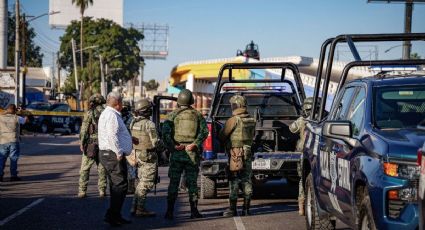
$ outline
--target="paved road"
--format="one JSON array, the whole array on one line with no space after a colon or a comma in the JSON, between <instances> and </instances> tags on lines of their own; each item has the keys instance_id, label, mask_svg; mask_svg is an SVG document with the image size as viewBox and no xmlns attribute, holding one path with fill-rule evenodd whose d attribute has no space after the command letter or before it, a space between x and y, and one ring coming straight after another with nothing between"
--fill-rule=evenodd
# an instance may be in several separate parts
<instances>
[{"instance_id":1,"label":"paved road","mask_svg":"<svg viewBox=\"0 0 425 230\"><path fill-rule=\"evenodd\" d=\"M103 222L103 217L108 204L108 198L103 199L98 197L96 185L97 181L95 167L92 171L87 198L83 199L76 198L78 187L78 178L81 159L78 148L77 136L62 136L41 135L37 136L23 136L22 154L19 164L20 175L24 181L16 182L9 182L9 169L5 173L5 182L0 184L0 229L109 229L108 225ZM305 229L304 217L298 216L297 197L297 188L289 186L282 182L271 183L255 188L255 198L252 203L252 211L254 215L249 217L223 218L219 215L227 206L226 191L219 191L219 199L209 200L201 200L199 206L206 219L191 220L187 194L180 193L176 209L174 221L168 221L162 218L166 208L166 190L168 182L167 174L168 168L160 168L161 182L158 187L156 195L150 194L147 204L148 208L157 212L157 217L148 219L140 219L132 218L133 223L122 228L127 229L225 229ZM124 216L129 217L129 207L133 196L129 195L126 200L124 210Z\"/></svg>"}]
</instances>

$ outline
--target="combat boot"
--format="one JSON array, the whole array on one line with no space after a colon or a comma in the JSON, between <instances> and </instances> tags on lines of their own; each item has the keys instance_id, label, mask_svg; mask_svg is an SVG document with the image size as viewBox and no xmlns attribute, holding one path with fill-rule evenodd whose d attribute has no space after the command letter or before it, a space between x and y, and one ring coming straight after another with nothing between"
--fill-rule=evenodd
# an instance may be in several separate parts
<instances>
[{"instance_id":1,"label":"combat boot","mask_svg":"<svg viewBox=\"0 0 425 230\"><path fill-rule=\"evenodd\" d=\"M173 218L173 214L174 210L175 200L168 200L167 205L167 209L166 213L164 217L165 219L172 220Z\"/></svg>"},{"instance_id":2,"label":"combat boot","mask_svg":"<svg viewBox=\"0 0 425 230\"><path fill-rule=\"evenodd\" d=\"M198 201L190 201L191 214L190 218L192 219L199 218L203 218L203 217L202 213L201 215L197 207L198 203Z\"/></svg>"},{"instance_id":3,"label":"combat boot","mask_svg":"<svg viewBox=\"0 0 425 230\"><path fill-rule=\"evenodd\" d=\"M135 212L134 216L139 217L155 217L156 215L156 213L152 211L149 211L144 208L137 208Z\"/></svg>"},{"instance_id":4,"label":"combat boot","mask_svg":"<svg viewBox=\"0 0 425 230\"><path fill-rule=\"evenodd\" d=\"M299 198L298 202L299 204L299 214L300 216L304 216L305 214L304 205L305 199L303 198Z\"/></svg>"},{"instance_id":5,"label":"combat boot","mask_svg":"<svg viewBox=\"0 0 425 230\"><path fill-rule=\"evenodd\" d=\"M242 216L247 216L251 215L250 212L250 203L251 199L249 198L244 198L243 208L242 212Z\"/></svg>"},{"instance_id":6,"label":"combat boot","mask_svg":"<svg viewBox=\"0 0 425 230\"><path fill-rule=\"evenodd\" d=\"M86 196L86 192L82 191L79 191L78 195L76 196L79 198L85 198Z\"/></svg>"},{"instance_id":7,"label":"combat boot","mask_svg":"<svg viewBox=\"0 0 425 230\"><path fill-rule=\"evenodd\" d=\"M237 216L237 200L230 200L229 203L230 204L229 208L224 211L223 214L224 217L230 217Z\"/></svg>"}]
</instances>

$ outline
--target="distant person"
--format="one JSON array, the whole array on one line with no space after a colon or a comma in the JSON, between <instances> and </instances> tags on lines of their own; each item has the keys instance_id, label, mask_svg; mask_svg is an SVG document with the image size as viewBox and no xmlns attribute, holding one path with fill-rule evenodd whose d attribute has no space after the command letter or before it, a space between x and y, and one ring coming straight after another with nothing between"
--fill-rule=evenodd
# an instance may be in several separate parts
<instances>
[{"instance_id":1,"label":"distant person","mask_svg":"<svg viewBox=\"0 0 425 230\"><path fill-rule=\"evenodd\" d=\"M123 218L121 214L121 210L125 199L128 187L127 176L127 164L125 156L129 155L132 150L132 138L121 117L121 112L123 105L121 93L112 92L107 95L107 105L105 109L102 113L99 119L98 130L98 138L100 151L99 156L100 163L105 167L110 186L110 205L104 220L112 226L119 226L119 225L131 223L130 221Z\"/></svg>"},{"instance_id":2,"label":"distant person","mask_svg":"<svg viewBox=\"0 0 425 230\"><path fill-rule=\"evenodd\" d=\"M106 175L106 171L102 164L99 164L99 157L98 134L98 124L99 118L103 110L104 110L103 105L105 101L104 97L97 93L91 96L89 100L89 109L85 115L83 120L82 125L80 132L80 149L82 153L82 159L80 172L78 197L82 198L86 197L86 193L89 179L90 171L93 164L97 164L98 176L98 189L100 197L105 197L105 193L107 184Z\"/></svg>"},{"instance_id":3,"label":"distant person","mask_svg":"<svg viewBox=\"0 0 425 230\"><path fill-rule=\"evenodd\" d=\"M232 110L232 117L228 119L219 135L219 140L226 144L226 152L228 153L229 171L229 201L230 207L222 215L226 217L237 216L237 203L239 188L242 188L244 200L242 212L244 216L250 215L250 203L253 190L252 189L252 157L253 157L251 149L255 133L256 122L254 118L251 117L247 110L247 102L245 97L240 95L234 95L229 100Z\"/></svg>"},{"instance_id":4,"label":"distant person","mask_svg":"<svg viewBox=\"0 0 425 230\"><path fill-rule=\"evenodd\" d=\"M184 88L179 94L177 100L178 108L169 114L163 125L162 131L162 135L164 143L171 153L170 160L170 165L168 174L170 179L170 183L168 189L166 219L173 219L174 206L178 195L178 188L182 173L185 172L189 196L189 200L191 213L191 218L200 218L204 217L199 212L198 207L198 192L197 181L199 170L199 166L201 155L200 151L203 143L208 135L208 130L206 122L201 113L195 110L191 105L195 102L191 91Z\"/></svg>"},{"instance_id":5,"label":"distant person","mask_svg":"<svg viewBox=\"0 0 425 230\"><path fill-rule=\"evenodd\" d=\"M27 119L16 115L17 110L15 104L10 104L4 112L0 116L0 182L3 182L4 169L8 156L10 160L10 172L11 176L10 181L19 181L22 179L18 175L18 170L17 172L18 165L18 161L20 154L20 148L19 144L20 140L19 136L20 132L20 125L26 124Z\"/></svg>"}]
</instances>

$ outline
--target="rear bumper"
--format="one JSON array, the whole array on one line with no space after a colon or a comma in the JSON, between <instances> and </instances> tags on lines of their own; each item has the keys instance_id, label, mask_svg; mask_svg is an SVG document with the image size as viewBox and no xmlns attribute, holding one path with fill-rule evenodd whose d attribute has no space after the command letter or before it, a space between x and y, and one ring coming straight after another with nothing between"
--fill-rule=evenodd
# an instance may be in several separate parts
<instances>
[{"instance_id":1,"label":"rear bumper","mask_svg":"<svg viewBox=\"0 0 425 230\"><path fill-rule=\"evenodd\" d=\"M252 169L254 176L259 174L268 176L273 177L297 177L297 165L301 157L301 153L295 152L268 152L264 153L255 153L253 159L253 167ZM219 159L201 161L200 168L202 175L210 177L215 177L219 179L227 179L227 171L228 163L227 156L222 154L218 154ZM257 163L261 161L267 162L264 167L259 167Z\"/></svg>"}]
</instances>

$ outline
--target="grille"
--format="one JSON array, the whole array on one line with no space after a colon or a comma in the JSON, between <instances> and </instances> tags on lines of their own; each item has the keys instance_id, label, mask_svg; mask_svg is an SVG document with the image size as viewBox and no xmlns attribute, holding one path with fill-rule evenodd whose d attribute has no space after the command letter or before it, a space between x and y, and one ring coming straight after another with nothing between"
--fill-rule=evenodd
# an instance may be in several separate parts
<instances>
[{"instance_id":1,"label":"grille","mask_svg":"<svg viewBox=\"0 0 425 230\"><path fill-rule=\"evenodd\" d=\"M388 207L388 213L389 217L396 219L397 218L400 216L400 213L402 209L406 204L407 202L399 200L389 200Z\"/></svg>"}]
</instances>

